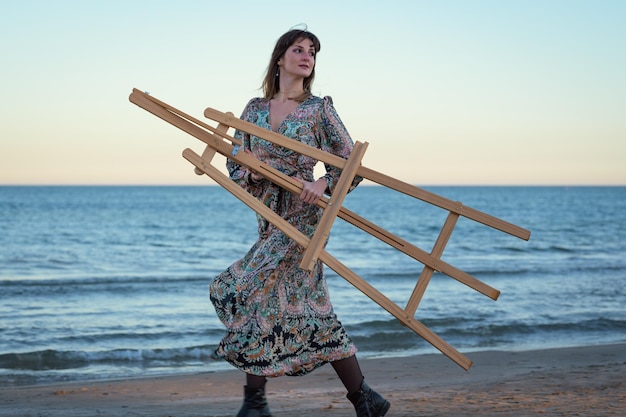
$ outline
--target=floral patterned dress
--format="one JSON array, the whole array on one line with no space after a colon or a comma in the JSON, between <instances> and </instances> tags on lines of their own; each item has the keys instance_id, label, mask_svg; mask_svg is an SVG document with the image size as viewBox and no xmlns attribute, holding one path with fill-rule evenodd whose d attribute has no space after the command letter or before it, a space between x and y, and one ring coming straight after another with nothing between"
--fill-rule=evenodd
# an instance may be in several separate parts
<instances>
[{"instance_id":1,"label":"floral patterned dress","mask_svg":"<svg viewBox=\"0 0 626 417\"><path fill-rule=\"evenodd\" d=\"M215 352L215 356L224 359L246 373L269 377L303 375L329 362L353 356L357 350L334 313L331 303L320 260L311 272L299 268L304 249L258 215L258 239L246 255L216 277L210 284L210 296L218 316L227 328L227 332ZM334 108L330 97L309 96L281 124L278 133L347 159L353 147L353 142ZM305 203L297 196L266 180L256 183L251 182L244 168L228 159L227 168L232 179L307 236L312 237L321 217L322 210L315 205ZM313 170L317 161L259 138L238 131L234 134L260 160L287 175L314 182ZM255 98L248 103L241 118L271 131L269 100ZM331 193L342 171L327 164L325 177L329 186L326 193ZM356 177L350 189L354 189L362 178Z\"/></svg>"}]
</instances>

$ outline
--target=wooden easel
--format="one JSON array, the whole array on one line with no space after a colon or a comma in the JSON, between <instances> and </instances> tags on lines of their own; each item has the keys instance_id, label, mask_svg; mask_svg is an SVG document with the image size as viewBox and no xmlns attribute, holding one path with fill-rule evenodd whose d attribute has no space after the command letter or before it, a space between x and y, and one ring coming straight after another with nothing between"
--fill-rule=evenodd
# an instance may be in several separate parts
<instances>
[{"instance_id":1,"label":"wooden easel","mask_svg":"<svg viewBox=\"0 0 626 417\"><path fill-rule=\"evenodd\" d=\"M443 252L459 217L462 216L525 240L530 238L530 231L507 222L370 169L360 165L368 143L355 142L353 151L347 160L238 119L231 113L223 113L208 107L204 113L205 117L218 123L215 128L137 89L133 89L129 99L133 103L197 138L207 144L201 156L190 149L183 150L183 157L193 164L196 174L208 176L278 228L305 249L300 267L307 270L319 259L412 330L464 369L469 370L472 362L415 318L417 308L434 272L441 272L494 300L498 298L500 292L470 275L441 260ZM267 179L293 193L301 194L302 184L239 150L240 142L226 132L231 128L237 129L342 169L342 173L331 198L322 197L316 204L325 210L314 235L311 240L239 186L211 164L213 156L218 153L256 171ZM327 252L323 246L337 216L422 263L423 268L412 294L403 309ZM359 176L446 210L449 213L430 254L341 206L355 175Z\"/></svg>"}]
</instances>

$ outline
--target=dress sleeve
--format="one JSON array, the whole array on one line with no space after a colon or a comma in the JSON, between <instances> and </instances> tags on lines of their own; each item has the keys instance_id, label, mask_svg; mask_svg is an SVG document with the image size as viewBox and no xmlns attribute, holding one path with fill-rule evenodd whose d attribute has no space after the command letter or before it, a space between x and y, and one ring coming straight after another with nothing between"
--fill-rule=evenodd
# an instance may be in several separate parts
<instances>
[{"instance_id":1,"label":"dress sleeve","mask_svg":"<svg viewBox=\"0 0 626 417\"><path fill-rule=\"evenodd\" d=\"M240 165L231 159L227 159L226 165L230 178L247 191L257 197L261 195L262 191L262 183L266 180L262 180L257 183L254 183L249 176L249 170L244 166ZM249 150L251 149L250 142L250 135L237 129L234 135L235 138L240 140L242 144L242 147ZM256 99L251 99L244 109L240 118L241 120L250 121L250 117L253 110L253 104ZM243 152L242 148L238 152Z\"/></svg>"},{"instance_id":2,"label":"dress sleeve","mask_svg":"<svg viewBox=\"0 0 626 417\"><path fill-rule=\"evenodd\" d=\"M352 151L354 143L333 105L332 98L328 96L323 98L323 107L321 112L320 133L320 148L324 151L331 153L342 158L347 159ZM326 174L324 176L328 184L326 192L330 195L334 189L338 181L342 171L338 168L325 163ZM349 192L355 189L358 184L362 181L363 177L355 176L351 185Z\"/></svg>"}]
</instances>

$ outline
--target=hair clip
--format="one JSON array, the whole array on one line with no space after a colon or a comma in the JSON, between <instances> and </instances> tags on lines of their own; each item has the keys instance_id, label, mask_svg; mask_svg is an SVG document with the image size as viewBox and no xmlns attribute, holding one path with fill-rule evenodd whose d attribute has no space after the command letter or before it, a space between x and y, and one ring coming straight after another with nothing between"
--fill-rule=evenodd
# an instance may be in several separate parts
<instances>
[{"instance_id":1,"label":"hair clip","mask_svg":"<svg viewBox=\"0 0 626 417\"><path fill-rule=\"evenodd\" d=\"M308 32L308 28L307 24L303 23L298 23L300 24L295 25L290 28L290 31L295 30L300 30L304 32Z\"/></svg>"}]
</instances>

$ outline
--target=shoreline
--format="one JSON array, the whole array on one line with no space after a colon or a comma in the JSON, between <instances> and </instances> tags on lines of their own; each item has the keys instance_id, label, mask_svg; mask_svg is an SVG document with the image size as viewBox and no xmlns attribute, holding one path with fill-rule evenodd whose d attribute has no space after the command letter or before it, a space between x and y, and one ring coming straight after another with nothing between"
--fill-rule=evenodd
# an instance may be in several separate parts
<instances>
[{"instance_id":1,"label":"shoreline","mask_svg":"<svg viewBox=\"0 0 626 417\"><path fill-rule=\"evenodd\" d=\"M385 396L393 404L387 416L515 416L541 414L546 416L585 415L622 416L626 407L626 343L523 351L478 351L465 354L475 363L467 372L442 355L437 353L402 357L367 359L359 360L368 384ZM105 415L109 417L135 416L158 417L216 417L235 416L242 402L244 377L239 370L220 371L113 380L82 381L0 388L0 417L88 417ZM354 410L345 396L345 389L330 366L325 366L304 377L283 377L268 380L267 396L273 416L330 416L345 417L354 416Z\"/></svg>"}]
</instances>

